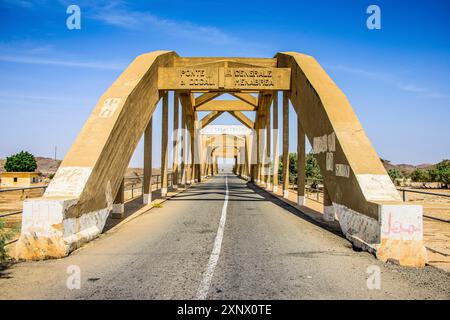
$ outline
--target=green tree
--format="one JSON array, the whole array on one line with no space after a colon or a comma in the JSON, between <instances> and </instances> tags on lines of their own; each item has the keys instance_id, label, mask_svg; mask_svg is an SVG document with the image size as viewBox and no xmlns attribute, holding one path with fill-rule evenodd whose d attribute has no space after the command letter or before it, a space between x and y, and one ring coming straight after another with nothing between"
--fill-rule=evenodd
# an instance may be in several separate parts
<instances>
[{"instance_id":1,"label":"green tree","mask_svg":"<svg viewBox=\"0 0 450 320\"><path fill-rule=\"evenodd\" d=\"M5 165L5 170L8 172L33 172L36 170L37 166L36 160L32 154L26 151L21 151L21 152L13 155L9 157L7 157Z\"/></svg>"},{"instance_id":2,"label":"green tree","mask_svg":"<svg viewBox=\"0 0 450 320\"><path fill-rule=\"evenodd\" d=\"M306 156L306 167L305 169L306 173L306 177L309 182L311 182L313 188L317 187L317 184L322 181L322 177L318 163L316 159L311 153ZM298 174L297 168L297 164L298 160L297 153L289 153L289 178L290 182L296 182ZM283 179L283 166L282 157L280 157L278 175L279 173L279 180L282 181Z\"/></svg>"},{"instance_id":3,"label":"green tree","mask_svg":"<svg viewBox=\"0 0 450 320\"><path fill-rule=\"evenodd\" d=\"M448 188L448 187L450 183L450 160L446 159L437 164L435 169L431 169L429 172L430 177L431 181L440 182L444 184L444 186Z\"/></svg>"},{"instance_id":4,"label":"green tree","mask_svg":"<svg viewBox=\"0 0 450 320\"><path fill-rule=\"evenodd\" d=\"M412 181L419 182L426 182L430 180L430 176L429 171L421 169L416 169L411 173L411 177Z\"/></svg>"},{"instance_id":5,"label":"green tree","mask_svg":"<svg viewBox=\"0 0 450 320\"><path fill-rule=\"evenodd\" d=\"M390 169L389 168L388 173L391 179L394 183L398 183L398 179L402 179L403 177L402 173L397 169Z\"/></svg>"},{"instance_id":6,"label":"green tree","mask_svg":"<svg viewBox=\"0 0 450 320\"><path fill-rule=\"evenodd\" d=\"M311 153L307 155L306 160L306 175L307 179L311 182L311 187L313 188L317 188L317 184L321 182L323 178L321 174L317 159L315 158L313 154L312 155Z\"/></svg>"},{"instance_id":7,"label":"green tree","mask_svg":"<svg viewBox=\"0 0 450 320\"><path fill-rule=\"evenodd\" d=\"M289 181L291 182L296 181L297 175L297 154L295 153L289 153ZM280 156L278 172L280 182L281 181L283 180L283 160L282 156Z\"/></svg>"}]
</instances>

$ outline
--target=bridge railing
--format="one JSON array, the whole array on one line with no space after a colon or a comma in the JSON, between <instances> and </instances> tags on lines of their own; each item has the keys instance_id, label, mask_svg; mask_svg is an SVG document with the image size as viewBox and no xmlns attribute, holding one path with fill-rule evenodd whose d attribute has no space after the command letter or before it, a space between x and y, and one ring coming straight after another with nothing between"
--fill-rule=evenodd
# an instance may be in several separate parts
<instances>
[{"instance_id":1,"label":"bridge railing","mask_svg":"<svg viewBox=\"0 0 450 320\"><path fill-rule=\"evenodd\" d=\"M143 185L142 181L144 176L142 175L138 175L134 176L128 176L124 177L125 181L132 181L128 185L124 190L126 192L131 190L131 197L125 199L127 202L139 197L143 194ZM43 185L41 186L22 187L12 188L6 188L0 189L0 194L10 192L14 192L21 191L22 193L19 199L32 198L34 197L25 197L25 192L28 190L42 189L45 191L48 185ZM162 183L161 178L161 174L156 174L151 177L152 186L152 191L158 190L161 186ZM0 219L3 218L22 214L22 210L14 211L0 214ZM168 186L170 187L174 185L173 177L173 173L169 172L168 175ZM5 243L6 245L11 244L17 241L19 239L15 239ZM156 185L156 189L153 189L153 185ZM133 180L142 180L136 182Z\"/></svg>"},{"instance_id":2,"label":"bridge railing","mask_svg":"<svg viewBox=\"0 0 450 320\"><path fill-rule=\"evenodd\" d=\"M142 182L135 182L137 183L132 182L130 187L124 189L124 191L131 191L131 198L127 199L130 200L143 194L143 186ZM156 183L156 190L158 190L162 185L162 183L161 174L155 174L157 175L152 175L152 188ZM169 172L171 173L168 173L168 185L169 187L173 187L174 183L173 178L173 173ZM133 180L138 179L142 180L144 176L142 175L137 175L139 176L124 177L126 181L127 180ZM134 193L140 190L140 194L136 194Z\"/></svg>"}]
</instances>

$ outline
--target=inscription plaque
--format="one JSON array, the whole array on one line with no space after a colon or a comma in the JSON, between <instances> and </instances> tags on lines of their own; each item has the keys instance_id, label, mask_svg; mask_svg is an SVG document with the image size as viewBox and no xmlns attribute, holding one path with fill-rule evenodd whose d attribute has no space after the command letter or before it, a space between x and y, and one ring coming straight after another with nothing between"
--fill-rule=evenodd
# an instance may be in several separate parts
<instances>
[{"instance_id":1,"label":"inscription plaque","mask_svg":"<svg viewBox=\"0 0 450 320\"><path fill-rule=\"evenodd\" d=\"M174 67L176 68L159 68L158 81L159 90L180 90L184 89L189 90L201 89L214 90L290 90L290 68L229 68L225 67L189 68Z\"/></svg>"}]
</instances>

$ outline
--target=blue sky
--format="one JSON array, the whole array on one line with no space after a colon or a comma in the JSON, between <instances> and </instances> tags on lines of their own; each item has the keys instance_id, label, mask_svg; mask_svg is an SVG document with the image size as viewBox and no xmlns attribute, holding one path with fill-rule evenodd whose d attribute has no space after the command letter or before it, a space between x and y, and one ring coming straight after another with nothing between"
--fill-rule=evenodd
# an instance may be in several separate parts
<instances>
[{"instance_id":1,"label":"blue sky","mask_svg":"<svg viewBox=\"0 0 450 320\"><path fill-rule=\"evenodd\" d=\"M273 1L264 5L263 1L96 1L92 1L0 0L0 158L24 149L41 156L53 156L54 146L58 145L58 158L62 158L68 150L99 97L136 55L146 52L161 49L172 49L182 56L235 56L272 57L279 51L295 51L313 55L348 97L362 124L380 156L395 163L433 163L450 157L450 93L449 89L450 61L450 1L365 1L361 0L319 1ZM75 3L81 7L81 30L67 30L66 25L66 7ZM369 30L366 26L366 9L371 3L381 7L381 30ZM140 166L142 162L142 145L139 145L130 165ZM221 117L214 124L239 124L229 117ZM295 151L296 135L293 129L290 149ZM291 129L297 126L292 116ZM159 108L154 115L158 124ZM159 148L159 139L155 140L155 148ZM155 124L155 133L161 129Z\"/></svg>"}]
</instances>

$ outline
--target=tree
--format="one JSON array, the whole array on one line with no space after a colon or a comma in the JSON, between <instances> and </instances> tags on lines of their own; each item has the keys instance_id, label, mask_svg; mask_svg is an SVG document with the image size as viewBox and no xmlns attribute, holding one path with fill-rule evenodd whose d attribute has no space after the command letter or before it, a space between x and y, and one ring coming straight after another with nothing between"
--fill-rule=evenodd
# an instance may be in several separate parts
<instances>
[{"instance_id":1,"label":"tree","mask_svg":"<svg viewBox=\"0 0 450 320\"><path fill-rule=\"evenodd\" d=\"M403 177L402 173L397 169L390 169L389 168L388 173L391 179L394 183L396 183L398 179L402 179Z\"/></svg>"},{"instance_id":2,"label":"tree","mask_svg":"<svg viewBox=\"0 0 450 320\"><path fill-rule=\"evenodd\" d=\"M437 164L435 169L430 169L429 173L431 180L431 181L440 182L444 184L444 187L448 188L448 187L450 183L450 160L446 159Z\"/></svg>"},{"instance_id":3,"label":"tree","mask_svg":"<svg viewBox=\"0 0 450 320\"><path fill-rule=\"evenodd\" d=\"M314 156L312 154L308 154L306 158L306 169L305 167L306 174L306 178L310 181L313 188L316 188L318 183L322 181L322 177L318 163ZM292 181L297 181L298 172L297 169L297 164L298 160L297 153L289 153L289 179L292 183ZM282 157L280 156L278 175L279 173L279 180L282 181L284 176L282 175L283 169Z\"/></svg>"},{"instance_id":4,"label":"tree","mask_svg":"<svg viewBox=\"0 0 450 320\"><path fill-rule=\"evenodd\" d=\"M306 160L306 176L309 181L311 181L311 187L313 188L317 188L318 183L322 181L323 178L320 171L320 168L316 159L313 154L311 154L311 153L307 155Z\"/></svg>"},{"instance_id":5,"label":"tree","mask_svg":"<svg viewBox=\"0 0 450 320\"><path fill-rule=\"evenodd\" d=\"M416 169L411 173L411 177L412 181L419 182L425 182L430 181L430 176L429 171L421 169Z\"/></svg>"},{"instance_id":6,"label":"tree","mask_svg":"<svg viewBox=\"0 0 450 320\"><path fill-rule=\"evenodd\" d=\"M289 164L289 180L294 182L297 176L297 154L295 153L289 153L289 158L288 156ZM280 156L278 172L280 182L281 181L283 180L283 160L282 156Z\"/></svg>"},{"instance_id":7,"label":"tree","mask_svg":"<svg viewBox=\"0 0 450 320\"><path fill-rule=\"evenodd\" d=\"M37 166L36 160L32 154L26 151L21 151L21 152L13 155L9 157L7 157L4 169L8 172L33 172L36 170Z\"/></svg>"}]
</instances>

